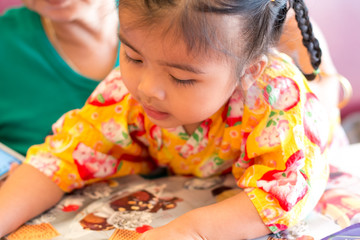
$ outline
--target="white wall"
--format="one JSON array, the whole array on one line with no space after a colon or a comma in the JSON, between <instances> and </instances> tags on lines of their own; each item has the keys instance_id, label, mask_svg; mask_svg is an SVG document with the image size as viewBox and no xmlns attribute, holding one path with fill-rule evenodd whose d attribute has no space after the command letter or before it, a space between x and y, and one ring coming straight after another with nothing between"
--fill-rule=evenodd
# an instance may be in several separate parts
<instances>
[{"instance_id":1,"label":"white wall","mask_svg":"<svg viewBox=\"0 0 360 240\"><path fill-rule=\"evenodd\" d=\"M354 93L350 103L341 111L344 116L355 110L360 111L360 94L358 94L360 87L360 80L359 76L360 70L360 12L360 0L306 0L311 17L315 20L322 30L329 45L330 52L337 70L343 75L349 79L353 87Z\"/></svg>"}]
</instances>

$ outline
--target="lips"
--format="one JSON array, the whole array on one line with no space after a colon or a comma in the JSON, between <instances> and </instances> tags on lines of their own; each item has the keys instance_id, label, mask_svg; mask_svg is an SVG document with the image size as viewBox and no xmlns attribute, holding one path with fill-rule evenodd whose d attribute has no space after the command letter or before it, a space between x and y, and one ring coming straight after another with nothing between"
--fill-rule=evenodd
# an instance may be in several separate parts
<instances>
[{"instance_id":1,"label":"lips","mask_svg":"<svg viewBox=\"0 0 360 240\"><path fill-rule=\"evenodd\" d=\"M54 6L60 6L64 5L67 1L68 0L47 0L45 1Z\"/></svg>"},{"instance_id":2,"label":"lips","mask_svg":"<svg viewBox=\"0 0 360 240\"><path fill-rule=\"evenodd\" d=\"M156 110L155 108L148 106L143 106L144 109L147 115L152 118L156 120L163 120L169 117L169 113Z\"/></svg>"},{"instance_id":3,"label":"lips","mask_svg":"<svg viewBox=\"0 0 360 240\"><path fill-rule=\"evenodd\" d=\"M45 0L48 2L53 4L57 4L67 1L65 0Z\"/></svg>"}]
</instances>

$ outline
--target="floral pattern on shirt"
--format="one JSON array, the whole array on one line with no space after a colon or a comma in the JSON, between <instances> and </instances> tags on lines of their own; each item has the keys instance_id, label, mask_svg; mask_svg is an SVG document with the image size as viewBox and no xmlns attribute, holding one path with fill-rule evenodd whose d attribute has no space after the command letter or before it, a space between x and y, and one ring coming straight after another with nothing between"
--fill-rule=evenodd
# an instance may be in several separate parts
<instances>
[{"instance_id":1,"label":"floral pattern on shirt","mask_svg":"<svg viewBox=\"0 0 360 240\"><path fill-rule=\"evenodd\" d=\"M266 126L262 131L260 136L256 138L256 141L260 143L259 144L260 147L267 146L271 147L276 146L283 142L286 137L286 135L289 131L289 122L285 117L284 113L281 110L279 113L272 111L267 122Z\"/></svg>"},{"instance_id":2,"label":"floral pattern on shirt","mask_svg":"<svg viewBox=\"0 0 360 240\"><path fill-rule=\"evenodd\" d=\"M329 132L329 127L327 123L326 115L324 110L317 98L314 94L310 92L306 94L306 101L304 109L304 122L305 134L310 140L310 141L319 146L322 151L326 148L328 140Z\"/></svg>"},{"instance_id":3,"label":"floral pattern on shirt","mask_svg":"<svg viewBox=\"0 0 360 240\"><path fill-rule=\"evenodd\" d=\"M120 162L115 158L106 154L98 152L91 148L81 143L75 148L73 154L73 158L76 165L79 173L82 179L86 180L96 178L103 178L111 175L115 173Z\"/></svg>"},{"instance_id":4,"label":"floral pattern on shirt","mask_svg":"<svg viewBox=\"0 0 360 240\"><path fill-rule=\"evenodd\" d=\"M257 185L266 192L271 193L278 200L280 205L285 211L289 211L298 201L302 199L307 192L309 187L306 181L307 179L306 175L299 171L304 165L304 152L300 150L295 153L287 160L286 164L286 168L284 171L276 170L270 171L265 174L257 181Z\"/></svg>"},{"instance_id":5,"label":"floral pattern on shirt","mask_svg":"<svg viewBox=\"0 0 360 240\"><path fill-rule=\"evenodd\" d=\"M112 105L119 102L123 99L124 96L128 94L128 92L122 81L121 82L121 77L119 76L114 72L113 72L107 77L107 81L104 81L104 84L100 84L91 95L88 100L88 103L92 105L99 106L105 106Z\"/></svg>"},{"instance_id":6,"label":"floral pattern on shirt","mask_svg":"<svg viewBox=\"0 0 360 240\"><path fill-rule=\"evenodd\" d=\"M282 77L284 76L278 76L280 77L273 78L265 88L263 92L264 92L264 97L267 102L275 109L283 110L286 111L294 107L299 102L300 98L299 88L295 81L290 78Z\"/></svg>"}]
</instances>

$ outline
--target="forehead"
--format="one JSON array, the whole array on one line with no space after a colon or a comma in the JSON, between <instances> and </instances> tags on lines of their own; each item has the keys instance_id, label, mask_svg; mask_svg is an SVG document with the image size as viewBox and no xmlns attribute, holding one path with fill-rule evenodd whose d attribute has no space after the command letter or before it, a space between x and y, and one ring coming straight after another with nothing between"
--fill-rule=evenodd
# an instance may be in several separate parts
<instances>
[{"instance_id":1,"label":"forehead","mask_svg":"<svg viewBox=\"0 0 360 240\"><path fill-rule=\"evenodd\" d=\"M201 64L205 60L209 61L214 59L210 59L211 54L201 54L195 50L189 51L187 46L183 39L176 36L170 32L164 33L161 25L157 23L157 27L133 27L131 24L131 18L123 17L124 20L120 26L119 31L119 36L122 43L141 55L143 57L154 60L158 62L176 62L181 63L183 62ZM127 24L129 20L130 25Z\"/></svg>"},{"instance_id":2,"label":"forehead","mask_svg":"<svg viewBox=\"0 0 360 240\"><path fill-rule=\"evenodd\" d=\"M209 13L199 11L192 9L184 9L180 7L177 8L173 6L152 12L144 6L139 5L138 1L134 1L133 4L119 6L120 31L124 32L128 32L136 30L140 30L148 33L148 37L157 36L163 38L163 42L175 45L179 45L180 41L189 55L201 55L204 57L215 57L219 58L228 57L232 57L240 50L239 39L239 18L232 16Z\"/></svg>"},{"instance_id":3,"label":"forehead","mask_svg":"<svg viewBox=\"0 0 360 240\"><path fill-rule=\"evenodd\" d=\"M232 80L235 73L234 63L229 61L230 60L223 55L217 54L201 54L195 51L187 51L187 44L182 40L173 38L170 33L166 34L164 38L161 26L157 25L159 27L147 29L149 28L128 27L126 23L130 21L131 24L131 18L122 16L124 25L120 26L119 34L122 41L122 45L134 49L139 53L141 58L146 60L147 63L152 66L167 66L173 69L181 69L193 73L201 75L203 80L220 73L225 76L230 76L231 74ZM128 51L125 47L123 51ZM221 77L218 81L223 81Z\"/></svg>"}]
</instances>

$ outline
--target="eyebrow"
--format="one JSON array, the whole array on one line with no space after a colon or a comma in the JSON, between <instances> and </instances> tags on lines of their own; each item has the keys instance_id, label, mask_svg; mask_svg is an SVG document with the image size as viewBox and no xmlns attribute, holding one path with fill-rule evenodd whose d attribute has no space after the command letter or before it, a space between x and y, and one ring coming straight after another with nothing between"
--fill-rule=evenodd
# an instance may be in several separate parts
<instances>
[{"instance_id":1,"label":"eyebrow","mask_svg":"<svg viewBox=\"0 0 360 240\"><path fill-rule=\"evenodd\" d=\"M161 65L179 69L197 74L204 74L204 72L197 68L191 65L187 64L183 64L171 63L163 61L159 61L160 66ZM124 44L130 48L137 53L141 55L140 51L139 51L128 42L123 35L119 32L118 35L118 37L121 43Z\"/></svg>"},{"instance_id":2,"label":"eyebrow","mask_svg":"<svg viewBox=\"0 0 360 240\"><path fill-rule=\"evenodd\" d=\"M181 64L171 63L160 61L160 65L162 65L170 67L175 68L186 71L191 72L197 74L204 74L204 72L199 69L198 69L191 65L185 64Z\"/></svg>"},{"instance_id":3,"label":"eyebrow","mask_svg":"<svg viewBox=\"0 0 360 240\"><path fill-rule=\"evenodd\" d=\"M126 45L134 51L139 54L142 54L134 47L124 38L120 32L118 32L118 37L121 43Z\"/></svg>"}]
</instances>

